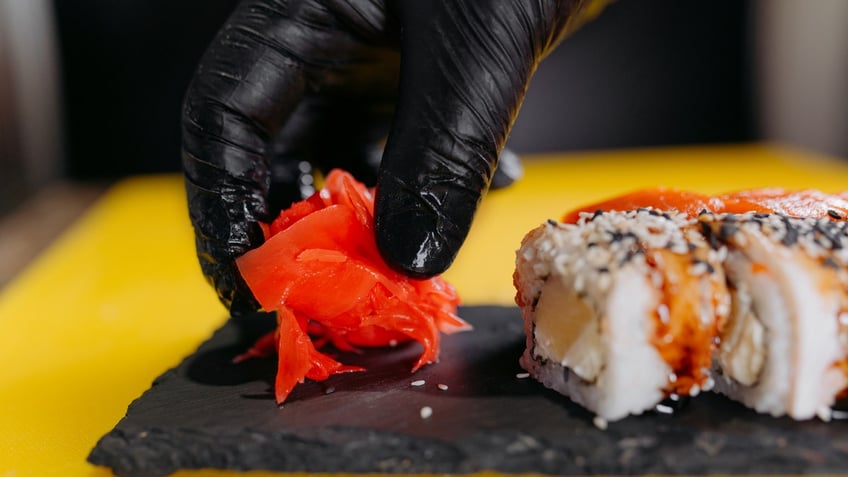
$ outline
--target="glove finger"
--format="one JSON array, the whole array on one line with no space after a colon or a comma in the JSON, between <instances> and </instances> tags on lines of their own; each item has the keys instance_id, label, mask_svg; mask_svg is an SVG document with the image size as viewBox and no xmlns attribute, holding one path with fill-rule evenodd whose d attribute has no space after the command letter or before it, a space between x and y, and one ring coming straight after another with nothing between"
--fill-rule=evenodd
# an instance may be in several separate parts
<instances>
[{"instance_id":1,"label":"glove finger","mask_svg":"<svg viewBox=\"0 0 848 477\"><path fill-rule=\"evenodd\" d=\"M446 2L433 0L398 3L399 18L404 30L401 47L400 99L380 170L375 208L378 245L386 260L412 275L427 276L443 272L452 262L466 236L480 200L489 186L497 161L537 63L558 37L560 2L504 2L497 0L473 0Z\"/></svg>"},{"instance_id":2,"label":"glove finger","mask_svg":"<svg viewBox=\"0 0 848 477\"><path fill-rule=\"evenodd\" d=\"M274 137L303 96L306 83L301 60L291 53L298 49L282 40L269 47L276 39L285 38L286 29L294 28L283 12L257 2L241 3L207 51L187 92L183 112L183 159L190 216L195 230L199 260L204 273L214 286L222 302L233 312L255 310L256 304L235 268L234 259L262 242L263 237L259 223L272 217L268 202L270 175L267 145L270 138Z\"/></svg>"}]
</instances>

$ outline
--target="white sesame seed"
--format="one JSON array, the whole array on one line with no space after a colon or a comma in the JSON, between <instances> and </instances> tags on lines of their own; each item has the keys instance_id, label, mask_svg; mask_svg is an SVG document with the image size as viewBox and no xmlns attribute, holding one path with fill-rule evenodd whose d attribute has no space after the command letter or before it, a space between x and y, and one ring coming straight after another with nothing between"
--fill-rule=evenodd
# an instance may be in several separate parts
<instances>
[{"instance_id":1,"label":"white sesame seed","mask_svg":"<svg viewBox=\"0 0 848 477\"><path fill-rule=\"evenodd\" d=\"M599 416L595 416L593 420L593 423L598 429L605 430L608 428L608 422L603 418Z\"/></svg>"},{"instance_id":2,"label":"white sesame seed","mask_svg":"<svg viewBox=\"0 0 848 477\"><path fill-rule=\"evenodd\" d=\"M707 273L708 267L707 268L707 263L703 262L696 262L691 268L690 273L691 273L696 276L702 275L706 273Z\"/></svg>"},{"instance_id":3,"label":"white sesame seed","mask_svg":"<svg viewBox=\"0 0 848 477\"><path fill-rule=\"evenodd\" d=\"M530 375L531 374L525 372L523 373L518 373L514 376L519 379L525 379L529 377Z\"/></svg>"},{"instance_id":4,"label":"white sesame seed","mask_svg":"<svg viewBox=\"0 0 848 477\"><path fill-rule=\"evenodd\" d=\"M700 394L701 389L699 385L696 384L691 387L689 391L689 396L694 397Z\"/></svg>"},{"instance_id":5,"label":"white sesame seed","mask_svg":"<svg viewBox=\"0 0 848 477\"><path fill-rule=\"evenodd\" d=\"M816 415L824 422L830 422L832 415L831 408L828 406L822 406L818 408Z\"/></svg>"},{"instance_id":6,"label":"white sesame seed","mask_svg":"<svg viewBox=\"0 0 848 477\"><path fill-rule=\"evenodd\" d=\"M425 406L420 409L420 417L423 419L427 419L431 417L433 413L433 409L429 406Z\"/></svg>"},{"instance_id":7,"label":"white sesame seed","mask_svg":"<svg viewBox=\"0 0 848 477\"><path fill-rule=\"evenodd\" d=\"M411 386L419 387L424 385L427 382L424 380L417 380L412 382L411 381Z\"/></svg>"},{"instance_id":8,"label":"white sesame seed","mask_svg":"<svg viewBox=\"0 0 848 477\"><path fill-rule=\"evenodd\" d=\"M657 313L662 323L668 323L670 319L670 312L668 306L665 304L660 304L657 308Z\"/></svg>"},{"instance_id":9,"label":"white sesame seed","mask_svg":"<svg viewBox=\"0 0 848 477\"><path fill-rule=\"evenodd\" d=\"M443 391L445 391L449 389L448 385L444 384L438 384L437 387L439 389Z\"/></svg>"}]
</instances>

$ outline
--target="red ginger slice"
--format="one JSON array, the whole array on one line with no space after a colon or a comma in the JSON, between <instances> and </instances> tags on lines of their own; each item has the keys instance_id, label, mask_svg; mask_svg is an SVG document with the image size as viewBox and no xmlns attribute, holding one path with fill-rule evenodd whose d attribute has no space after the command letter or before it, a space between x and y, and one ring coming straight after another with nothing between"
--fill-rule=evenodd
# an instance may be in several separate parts
<instances>
[{"instance_id":1,"label":"red ginger slice","mask_svg":"<svg viewBox=\"0 0 848 477\"><path fill-rule=\"evenodd\" d=\"M438 359L440 334L467 330L471 327L456 315L459 299L453 287L439 277L423 280L411 279L389 267L383 260L376 246L373 223L373 196L365 186L343 171L334 170L327 176L325 189L287 209L267 228L269 236L264 244L240 257L236 263L245 281L264 310L277 310L279 327L273 337L265 337L238 359L271 354L271 344L276 344L279 362L275 388L276 400L282 403L296 384L306 379L323 380L333 374L360 369L342 365L317 349L328 342L345 351L363 347L391 346L403 341L414 340L422 344L423 350L413 370Z\"/></svg>"}]
</instances>

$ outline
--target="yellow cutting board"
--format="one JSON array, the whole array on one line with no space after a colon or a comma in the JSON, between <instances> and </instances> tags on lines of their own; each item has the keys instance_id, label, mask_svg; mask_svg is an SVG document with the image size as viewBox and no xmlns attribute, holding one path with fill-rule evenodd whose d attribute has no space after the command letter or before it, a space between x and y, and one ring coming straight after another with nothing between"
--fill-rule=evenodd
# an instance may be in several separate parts
<instances>
[{"instance_id":1,"label":"yellow cutting board","mask_svg":"<svg viewBox=\"0 0 848 477\"><path fill-rule=\"evenodd\" d=\"M110 475L109 471L88 465L84 459L99 437L111 429L123 415L128 404L146 389L155 377L187 356L228 317L204 280L195 259L181 177L168 175L128 178L115 186L0 294L0 477ZM506 190L491 192L484 201L466 244L446 277L456 285L466 304L511 304L514 293L511 280L514 252L524 234L548 218L556 218L571 208L638 188L662 185L710 193L757 187L817 188L829 192L848 189L848 164L775 145L732 145L543 155L525 158L526 177ZM186 475L231 475L224 472L182 472Z\"/></svg>"}]
</instances>

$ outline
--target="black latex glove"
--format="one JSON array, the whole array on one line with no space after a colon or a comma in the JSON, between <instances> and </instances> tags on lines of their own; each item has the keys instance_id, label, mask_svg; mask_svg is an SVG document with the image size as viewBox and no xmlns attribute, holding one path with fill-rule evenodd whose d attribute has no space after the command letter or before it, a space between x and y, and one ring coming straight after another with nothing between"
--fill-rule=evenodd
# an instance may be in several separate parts
<instances>
[{"instance_id":1,"label":"black latex glove","mask_svg":"<svg viewBox=\"0 0 848 477\"><path fill-rule=\"evenodd\" d=\"M341 166L366 183L377 183L375 214L378 247L387 261L415 276L437 275L450 265L467 234L480 199L490 185L501 152L536 66L570 28L583 18L585 0L243 0L207 51L186 94L183 117L183 158L191 220L195 228L198 254L203 270L232 312L253 311L257 306L232 261L264 240L258 223L271 221L281 208L302 197L299 168L309 163L324 169ZM510 154L501 169L520 169L517 158ZM389 132L380 164L378 142Z\"/></svg>"}]
</instances>

